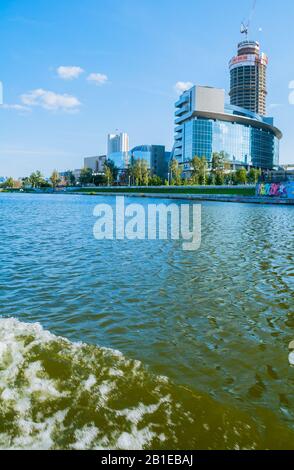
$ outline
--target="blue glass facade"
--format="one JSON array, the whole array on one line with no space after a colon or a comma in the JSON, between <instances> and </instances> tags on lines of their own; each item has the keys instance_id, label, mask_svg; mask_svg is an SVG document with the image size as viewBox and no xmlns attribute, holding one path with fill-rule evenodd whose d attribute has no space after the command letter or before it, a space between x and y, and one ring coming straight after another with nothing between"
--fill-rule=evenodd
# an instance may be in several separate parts
<instances>
[{"instance_id":1,"label":"blue glass facade","mask_svg":"<svg viewBox=\"0 0 294 470\"><path fill-rule=\"evenodd\" d=\"M184 166L184 170L189 170L190 162L195 156L204 157L211 163L214 153L225 153L228 162L235 166L251 166L263 169L272 169L279 164L279 142L283 135L274 125L273 118L266 117L249 110L225 103L225 95L223 90L204 87L194 86L183 94L176 104L175 119L175 142L172 155Z\"/></svg>"},{"instance_id":2,"label":"blue glass facade","mask_svg":"<svg viewBox=\"0 0 294 470\"><path fill-rule=\"evenodd\" d=\"M131 158L134 160L143 160L147 162L148 168L152 174L160 176L162 178L166 178L168 173L168 164L167 157L168 159L167 153L165 150L165 146L157 145L141 145L131 150Z\"/></svg>"},{"instance_id":3,"label":"blue glass facade","mask_svg":"<svg viewBox=\"0 0 294 470\"><path fill-rule=\"evenodd\" d=\"M109 160L113 161L115 165L119 170L123 170L127 169L129 164L130 158L129 152L114 152L116 153L111 153L108 157Z\"/></svg>"},{"instance_id":4,"label":"blue glass facade","mask_svg":"<svg viewBox=\"0 0 294 470\"><path fill-rule=\"evenodd\" d=\"M181 163L187 163L195 156L201 157L205 156L210 163L214 152L224 152L228 160L239 165L250 165L261 168L272 168L279 163L279 139L271 132L266 130L232 122L227 122L219 120L215 120L196 118L183 124L182 134L183 136L183 148L182 159L179 159Z\"/></svg>"}]
</instances>

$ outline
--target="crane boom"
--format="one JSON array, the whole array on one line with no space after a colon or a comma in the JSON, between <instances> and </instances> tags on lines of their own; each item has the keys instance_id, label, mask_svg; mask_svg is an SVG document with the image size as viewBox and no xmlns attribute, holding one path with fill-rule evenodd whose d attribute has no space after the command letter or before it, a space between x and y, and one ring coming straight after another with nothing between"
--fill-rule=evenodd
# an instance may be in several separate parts
<instances>
[{"instance_id":1,"label":"crane boom","mask_svg":"<svg viewBox=\"0 0 294 470\"><path fill-rule=\"evenodd\" d=\"M257 0L254 0L253 3L249 17L248 22L243 21L241 25L241 34L245 34L247 39L248 36L249 30L253 17L254 13L255 13L257 2Z\"/></svg>"}]
</instances>

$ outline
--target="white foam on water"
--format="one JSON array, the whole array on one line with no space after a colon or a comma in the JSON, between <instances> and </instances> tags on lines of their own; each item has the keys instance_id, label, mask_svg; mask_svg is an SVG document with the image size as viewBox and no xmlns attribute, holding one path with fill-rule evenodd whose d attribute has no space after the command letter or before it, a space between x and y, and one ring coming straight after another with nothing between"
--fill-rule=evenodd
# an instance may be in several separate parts
<instances>
[{"instance_id":1,"label":"white foam on water","mask_svg":"<svg viewBox=\"0 0 294 470\"><path fill-rule=\"evenodd\" d=\"M143 418L157 411L161 405L168 403L169 397L157 397L157 404L145 405L139 401L135 407L118 410L109 408L108 401L116 394L119 380L124 380L124 368L131 368L132 381L136 384L137 377L141 380L145 373L142 372L142 364L138 361L129 361L118 351L102 348L96 348L102 358L111 358L111 366L107 368L107 362L100 371L99 364L94 363L97 369L88 375L86 379L78 383L78 388L74 391L58 378L49 377L42 360L44 352L50 354L50 348L59 345L54 354L67 360L71 366L82 358L87 365L87 357L83 358L84 349L90 346L79 343L72 343L66 339L57 337L44 329L38 324L26 324L14 319L0 319L0 417L5 422L6 413L12 411L15 415L11 426L15 429L12 434L0 432L0 448L21 449L51 449L58 448L55 435L73 431L72 443L68 443L68 448L80 450L85 449L141 449L151 443L156 434L149 426L138 427ZM57 412L49 412L51 406L68 398L72 407L78 406L73 402L84 394L89 393L89 400L94 400L93 410L103 409L115 420L123 417L126 424L121 430L112 428L108 435L93 423L88 423L81 427L79 422L75 423L75 412L69 424L64 423L72 408L61 409ZM159 438L163 443L165 436L161 433ZM103 379L98 376L103 373Z\"/></svg>"},{"instance_id":2,"label":"white foam on water","mask_svg":"<svg viewBox=\"0 0 294 470\"><path fill-rule=\"evenodd\" d=\"M93 449L93 444L95 441L99 433L98 429L94 426L85 426L83 429L79 430L78 429L75 433L76 442L72 445L72 449L75 450L89 450Z\"/></svg>"},{"instance_id":3,"label":"white foam on water","mask_svg":"<svg viewBox=\"0 0 294 470\"><path fill-rule=\"evenodd\" d=\"M46 379L43 375L44 371L42 365L40 361L33 363L29 365L25 372L25 377L28 381L29 385L27 389L27 394L31 395L38 392L40 401L44 401L50 397L59 397L66 396L68 392L60 393L55 387L54 381Z\"/></svg>"},{"instance_id":4,"label":"white foam on water","mask_svg":"<svg viewBox=\"0 0 294 470\"><path fill-rule=\"evenodd\" d=\"M96 385L97 382L95 376L91 374L87 380L85 381L83 385L85 390L90 391L94 385Z\"/></svg>"},{"instance_id":5,"label":"white foam on water","mask_svg":"<svg viewBox=\"0 0 294 470\"><path fill-rule=\"evenodd\" d=\"M74 343L45 331L39 324L29 324L11 319L0 319L0 449L66 449L135 450L168 447L178 449L181 438L183 447L196 448L203 435L209 435L212 428L218 429L211 444L211 448L257 447L257 441L253 439L251 427L246 428L247 422L241 422L238 416L224 422L222 407L216 416L211 401L182 387L175 386L167 378L150 374L140 362L127 359L119 351L78 343ZM240 445L241 435L245 444Z\"/></svg>"}]
</instances>

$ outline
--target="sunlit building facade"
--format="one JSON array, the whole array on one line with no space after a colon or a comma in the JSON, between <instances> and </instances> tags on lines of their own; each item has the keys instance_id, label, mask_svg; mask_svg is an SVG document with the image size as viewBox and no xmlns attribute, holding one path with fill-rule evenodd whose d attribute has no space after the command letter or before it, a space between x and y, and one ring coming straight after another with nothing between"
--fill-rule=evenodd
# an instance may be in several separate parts
<instances>
[{"instance_id":1,"label":"sunlit building facade","mask_svg":"<svg viewBox=\"0 0 294 470\"><path fill-rule=\"evenodd\" d=\"M264 169L271 169L279 164L279 142L282 137L281 131L274 126L273 118L268 118L243 108L229 104L225 104L225 90L207 87L194 86L189 90L185 91L176 104L175 121L175 140L173 155L183 167L184 172L189 170L191 161L194 156L205 157L210 163L214 153L224 153L228 162L235 166L254 167Z\"/></svg>"}]
</instances>

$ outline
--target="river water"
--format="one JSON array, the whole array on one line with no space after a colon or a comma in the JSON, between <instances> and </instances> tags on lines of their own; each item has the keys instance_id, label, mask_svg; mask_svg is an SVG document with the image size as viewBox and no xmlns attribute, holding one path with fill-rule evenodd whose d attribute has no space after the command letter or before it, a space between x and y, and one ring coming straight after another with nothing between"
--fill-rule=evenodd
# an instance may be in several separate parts
<instances>
[{"instance_id":1,"label":"river water","mask_svg":"<svg viewBox=\"0 0 294 470\"><path fill-rule=\"evenodd\" d=\"M183 251L181 241L98 241L93 237L94 208L97 203L115 204L115 197L68 195L36 195L0 194L0 300L0 448L105 449L213 449L294 448L294 368L290 368L288 344L294 339L294 266L293 259L294 237L294 208L289 206L263 206L206 202L202 203L202 243L198 252ZM125 202L147 204L158 200L131 198Z\"/></svg>"}]
</instances>

